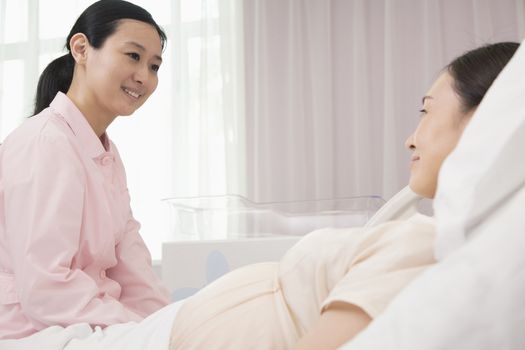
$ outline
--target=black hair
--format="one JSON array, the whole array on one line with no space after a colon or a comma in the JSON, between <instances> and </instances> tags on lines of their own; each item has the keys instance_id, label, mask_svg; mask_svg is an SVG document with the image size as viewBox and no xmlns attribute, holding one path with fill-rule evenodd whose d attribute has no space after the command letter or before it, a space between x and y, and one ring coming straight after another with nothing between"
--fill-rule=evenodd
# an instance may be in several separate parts
<instances>
[{"instance_id":1,"label":"black hair","mask_svg":"<svg viewBox=\"0 0 525 350\"><path fill-rule=\"evenodd\" d=\"M159 25L155 22L150 13L141 7L123 0L100 0L89 6L79 17L73 26L67 38L65 47L68 53L52 61L44 70L39 78L35 100L34 115L38 114L49 105L59 91L65 93L68 91L72 81L75 62L70 52L70 40L72 36L78 33L83 33L87 38L91 46L97 49L102 47L106 39L116 31L120 20L127 19L137 20L151 25L156 29L160 37L163 49L167 40L166 35Z\"/></svg>"},{"instance_id":2,"label":"black hair","mask_svg":"<svg viewBox=\"0 0 525 350\"><path fill-rule=\"evenodd\" d=\"M453 60L446 68L454 80L453 87L456 93L460 98L464 113L478 106L491 85L496 78L510 60L518 48L520 43L512 42L498 42L500 43L489 44L467 52Z\"/></svg>"}]
</instances>

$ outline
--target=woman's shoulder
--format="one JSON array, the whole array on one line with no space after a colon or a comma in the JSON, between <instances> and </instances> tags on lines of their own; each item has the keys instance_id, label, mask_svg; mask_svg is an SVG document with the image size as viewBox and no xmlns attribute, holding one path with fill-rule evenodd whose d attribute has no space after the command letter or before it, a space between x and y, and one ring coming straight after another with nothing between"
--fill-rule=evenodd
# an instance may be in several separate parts
<instances>
[{"instance_id":1,"label":"woman's shoulder","mask_svg":"<svg viewBox=\"0 0 525 350\"><path fill-rule=\"evenodd\" d=\"M425 234L435 235L435 223L434 218L429 216L417 213L407 218L397 220L393 220L368 228L368 232L372 233L374 232L380 236L387 235L385 236L398 235Z\"/></svg>"},{"instance_id":2,"label":"woman's shoulder","mask_svg":"<svg viewBox=\"0 0 525 350\"><path fill-rule=\"evenodd\" d=\"M4 178L10 174L26 174L22 177L28 178L32 172L28 170L35 167L39 164L44 167L54 164L67 164L69 168L73 168L78 170L77 161L77 153L72 143L72 139L68 134L67 126L62 125L58 117L50 113L43 112L38 115L27 119L6 138L1 147L0 158L0 165L4 170L3 172Z\"/></svg>"},{"instance_id":3,"label":"woman's shoulder","mask_svg":"<svg viewBox=\"0 0 525 350\"><path fill-rule=\"evenodd\" d=\"M343 241L353 242L355 244L370 244L382 240L388 240L414 236L433 239L435 232L435 227L434 218L418 213L406 219L389 221L372 227L327 228L319 229L312 232L306 235L299 241L298 245L312 247L321 244L325 245L330 242L335 244L339 244Z\"/></svg>"},{"instance_id":4,"label":"woman's shoulder","mask_svg":"<svg viewBox=\"0 0 525 350\"><path fill-rule=\"evenodd\" d=\"M68 141L67 132L57 116L52 113L50 109L46 109L39 114L26 119L23 123L9 134L4 143L4 146L11 147L22 145L39 144L39 146L48 143L59 143Z\"/></svg>"},{"instance_id":5,"label":"woman's shoulder","mask_svg":"<svg viewBox=\"0 0 525 350\"><path fill-rule=\"evenodd\" d=\"M357 252L370 252L380 250L392 250L400 252L415 250L431 250L435 237L435 226L433 218L421 214L417 214L407 219L389 221L379 225L371 227L367 227L321 231L316 233L317 237L309 242L311 246L319 245L323 241L327 240L340 245Z\"/></svg>"},{"instance_id":6,"label":"woman's shoulder","mask_svg":"<svg viewBox=\"0 0 525 350\"><path fill-rule=\"evenodd\" d=\"M415 251L427 250L431 252L435 238L436 232L436 227L433 218L420 214L415 214L407 219L391 221L373 227L366 231L362 239L363 246L377 250L383 250L385 249L395 251L400 254Z\"/></svg>"},{"instance_id":7,"label":"woman's shoulder","mask_svg":"<svg viewBox=\"0 0 525 350\"><path fill-rule=\"evenodd\" d=\"M431 253L435 235L435 227L433 218L421 214L417 214L407 219L390 221L371 227L327 228L316 230L306 235L297 242L286 254L282 261L299 261L303 256L318 255L339 256L337 252L345 251L341 256L357 256L360 252L366 255L379 251L395 251L399 254L409 253L413 251L419 252L423 251Z\"/></svg>"}]
</instances>

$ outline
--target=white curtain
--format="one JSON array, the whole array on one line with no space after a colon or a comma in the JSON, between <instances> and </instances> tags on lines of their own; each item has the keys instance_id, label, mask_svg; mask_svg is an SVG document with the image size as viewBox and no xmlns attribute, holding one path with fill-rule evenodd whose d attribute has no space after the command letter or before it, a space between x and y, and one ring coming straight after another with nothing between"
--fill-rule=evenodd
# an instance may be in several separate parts
<instances>
[{"instance_id":1,"label":"white curtain","mask_svg":"<svg viewBox=\"0 0 525 350\"><path fill-rule=\"evenodd\" d=\"M242 2L238 0L225 1L217 0L172 0L174 19L170 34L173 43L171 49L174 58L173 63L173 123L172 134L174 145L173 167L174 171L173 194L177 196L192 196L244 192L242 172L244 159L243 153L244 137L244 80L242 22Z\"/></svg>"},{"instance_id":2,"label":"white curtain","mask_svg":"<svg viewBox=\"0 0 525 350\"><path fill-rule=\"evenodd\" d=\"M163 199L173 197L185 197L244 192L243 164L244 160L243 91L242 0L166 0L163 8L158 3L145 0L134 2L149 10L168 33L168 45L163 55L159 88L146 104L130 119L118 118L111 128L111 136L119 147L126 166L134 213L142 224L142 234L154 257L161 258L161 242L174 239L171 228L172 211Z\"/></svg>"},{"instance_id":3,"label":"white curtain","mask_svg":"<svg viewBox=\"0 0 525 350\"><path fill-rule=\"evenodd\" d=\"M253 200L266 201L328 198L376 194L388 199L408 182L408 153L404 148L404 142L417 123L422 97L442 68L454 57L481 44L505 40L520 41L525 35L525 0L272 0L245 0L245 32L247 169L247 193Z\"/></svg>"}]
</instances>

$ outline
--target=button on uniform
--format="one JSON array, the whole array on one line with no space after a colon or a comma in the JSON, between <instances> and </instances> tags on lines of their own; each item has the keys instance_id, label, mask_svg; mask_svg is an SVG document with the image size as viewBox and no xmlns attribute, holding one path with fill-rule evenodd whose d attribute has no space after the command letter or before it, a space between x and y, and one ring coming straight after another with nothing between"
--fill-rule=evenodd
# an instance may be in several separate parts
<instances>
[{"instance_id":1,"label":"button on uniform","mask_svg":"<svg viewBox=\"0 0 525 350\"><path fill-rule=\"evenodd\" d=\"M107 156L103 157L101 161L102 165L107 166L105 165L109 165L112 161L112 158L110 156Z\"/></svg>"}]
</instances>

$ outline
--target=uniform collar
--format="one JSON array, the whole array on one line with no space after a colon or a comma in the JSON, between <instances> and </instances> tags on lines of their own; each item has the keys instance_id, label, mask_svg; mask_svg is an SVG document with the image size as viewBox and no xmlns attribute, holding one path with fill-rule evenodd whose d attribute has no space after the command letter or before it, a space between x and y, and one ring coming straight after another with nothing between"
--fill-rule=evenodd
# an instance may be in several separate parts
<instances>
[{"instance_id":1,"label":"uniform collar","mask_svg":"<svg viewBox=\"0 0 525 350\"><path fill-rule=\"evenodd\" d=\"M103 153L112 152L110 143L106 133L103 134L100 139L99 139L83 114L68 96L59 91L50 105L50 106L54 112L62 116L74 134L91 158L99 158Z\"/></svg>"}]
</instances>

